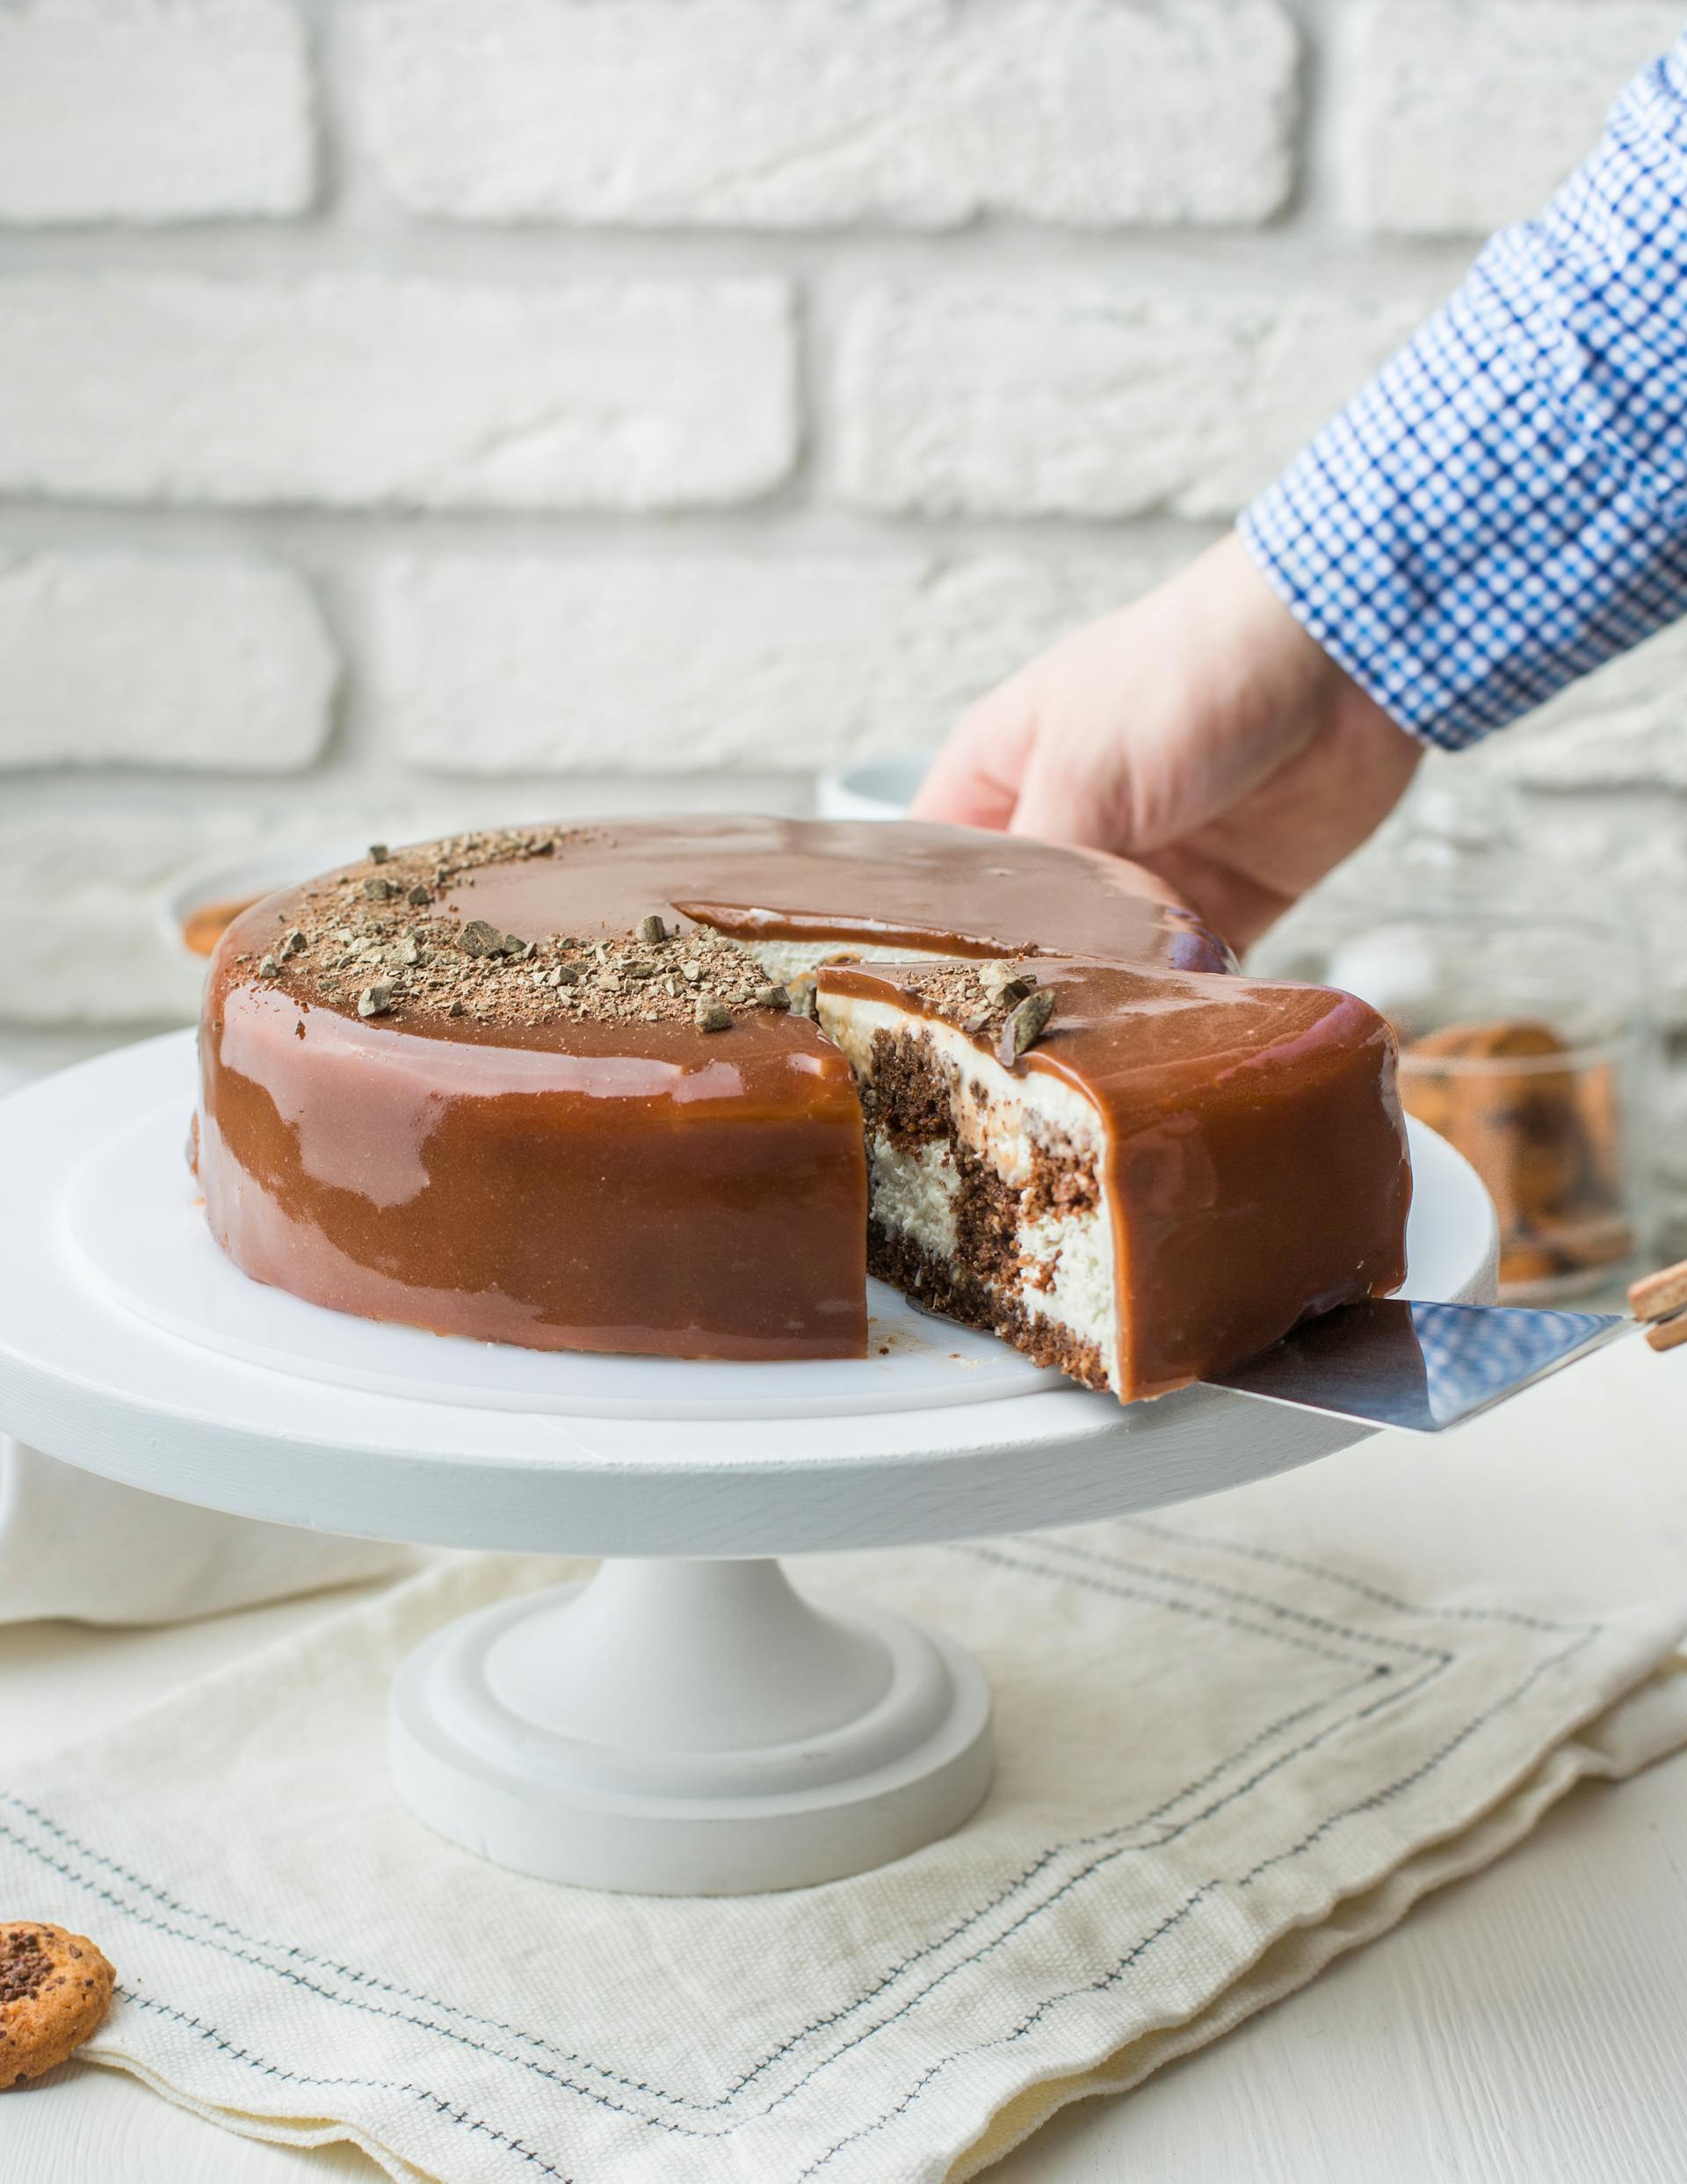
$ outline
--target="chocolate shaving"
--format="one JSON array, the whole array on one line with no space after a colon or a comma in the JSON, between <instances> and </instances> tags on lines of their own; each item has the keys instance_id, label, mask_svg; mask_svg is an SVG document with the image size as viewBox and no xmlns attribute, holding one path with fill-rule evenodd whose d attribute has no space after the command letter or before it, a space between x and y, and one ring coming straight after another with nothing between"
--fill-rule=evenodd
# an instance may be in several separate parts
<instances>
[{"instance_id":1,"label":"chocolate shaving","mask_svg":"<svg viewBox=\"0 0 1687 2184\"><path fill-rule=\"evenodd\" d=\"M1003 1025L996 1048L997 1057L1004 1068L1012 1068L1042 1035L1054 1011L1056 997L1053 988L1039 988L1019 1002Z\"/></svg>"}]
</instances>

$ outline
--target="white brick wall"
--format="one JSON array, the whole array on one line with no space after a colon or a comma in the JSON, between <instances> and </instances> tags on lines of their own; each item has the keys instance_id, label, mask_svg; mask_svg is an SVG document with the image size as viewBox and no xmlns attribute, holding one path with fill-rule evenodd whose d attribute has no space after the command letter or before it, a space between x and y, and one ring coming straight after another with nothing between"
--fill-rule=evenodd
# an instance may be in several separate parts
<instances>
[{"instance_id":1,"label":"white brick wall","mask_svg":"<svg viewBox=\"0 0 1687 2184\"><path fill-rule=\"evenodd\" d=\"M335 273L292 283L115 275L20 277L0 287L0 490L60 498L335 507L661 508L757 498L788 471L795 448L788 301L781 285L767 281L497 287Z\"/></svg>"},{"instance_id":2,"label":"white brick wall","mask_svg":"<svg viewBox=\"0 0 1687 2184\"><path fill-rule=\"evenodd\" d=\"M1402 236L1479 233L1531 214L1596 141L1609 103L1625 81L1681 33L1684 17L1676 0L1363 0L1352 10L1337 100L1347 152L1350 209L1357 225Z\"/></svg>"},{"instance_id":3,"label":"white brick wall","mask_svg":"<svg viewBox=\"0 0 1687 2184\"><path fill-rule=\"evenodd\" d=\"M1126 291L1118 280L901 285L873 289L856 303L843 330L838 374L840 483L845 495L875 509L923 514L1133 516L1164 509L1190 517L1227 518L1398 343L1423 309L1295 292L1166 297Z\"/></svg>"},{"instance_id":4,"label":"white brick wall","mask_svg":"<svg viewBox=\"0 0 1687 2184\"><path fill-rule=\"evenodd\" d=\"M282 570L223 561L66 553L9 555L0 551L0 769L103 764L267 773L306 768L321 754L329 733L337 664L316 602L299 577Z\"/></svg>"},{"instance_id":5,"label":"white brick wall","mask_svg":"<svg viewBox=\"0 0 1687 2184\"><path fill-rule=\"evenodd\" d=\"M227 813L183 814L68 808L48 826L27 809L13 811L9 798L0 804L0 917L10 940L0 954L0 1021L32 1026L80 1019L118 1023L184 1016L193 1005L198 979L162 946L150 910L153 900L178 869L224 843L233 845L256 829Z\"/></svg>"},{"instance_id":6,"label":"white brick wall","mask_svg":"<svg viewBox=\"0 0 1687 2184\"><path fill-rule=\"evenodd\" d=\"M19 223L192 221L234 214L284 215L303 211L314 189L315 162L312 98L302 24L290 0L13 0L0 10L0 221Z\"/></svg>"},{"instance_id":7,"label":"white brick wall","mask_svg":"<svg viewBox=\"0 0 1687 2184\"><path fill-rule=\"evenodd\" d=\"M1291 177L1295 35L1276 0L1179 0L1164 10L1082 0L374 0L361 9L360 105L380 172L401 204L453 220L560 219L580 221L825 229L873 217L916 227L946 227L988 210L1087 224L1253 221L1278 208Z\"/></svg>"},{"instance_id":8,"label":"white brick wall","mask_svg":"<svg viewBox=\"0 0 1687 2184\"><path fill-rule=\"evenodd\" d=\"M1081 563L1010 557L951 561L885 555L775 559L764 556L395 560L375 575L370 618L369 698L378 731L419 766L479 774L590 772L608 748L620 768L644 774L672 770L678 752L693 766L815 766L909 747L1073 623L1099 613L1166 571L1139 556Z\"/></svg>"},{"instance_id":9,"label":"white brick wall","mask_svg":"<svg viewBox=\"0 0 1687 2184\"><path fill-rule=\"evenodd\" d=\"M816 763L936 737L970 696L1067 624L1138 591L1195 551L1459 275L1487 227L1527 210L1582 155L1625 77L1681 29L1679 0L0 0L0 1022L169 1017L192 998L153 927L157 888L184 860L255 835L429 831L459 819L580 814L676 801L802 807ZM1662 638L1469 762L1520 780L1568 884L1596 887L1620 864L1672 918L1687 902L1687 631ZM1669 980L1664 1005L1687 1034L1687 980Z\"/></svg>"}]
</instances>

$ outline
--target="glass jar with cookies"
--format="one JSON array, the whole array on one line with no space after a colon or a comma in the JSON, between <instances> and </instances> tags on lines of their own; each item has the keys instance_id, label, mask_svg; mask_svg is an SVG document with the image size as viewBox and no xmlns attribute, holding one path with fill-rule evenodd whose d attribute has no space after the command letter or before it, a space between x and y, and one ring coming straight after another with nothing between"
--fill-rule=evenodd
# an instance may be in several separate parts
<instances>
[{"instance_id":1,"label":"glass jar with cookies","mask_svg":"<svg viewBox=\"0 0 1687 2184\"><path fill-rule=\"evenodd\" d=\"M1645 958L1636 923L1596 874L1566 869L1526 845L1515 799L1500 787L1449 768L1429 770L1387 832L1256 949L1249 967L1269 975L1315 979L1357 992L1389 1018L1400 1040L1401 1103L1467 1157L1492 1194L1501 1223L1501 1301L1546 1302L1618 1287L1646 1252L1647 1194L1642 1158L1654 1043Z\"/></svg>"}]
</instances>

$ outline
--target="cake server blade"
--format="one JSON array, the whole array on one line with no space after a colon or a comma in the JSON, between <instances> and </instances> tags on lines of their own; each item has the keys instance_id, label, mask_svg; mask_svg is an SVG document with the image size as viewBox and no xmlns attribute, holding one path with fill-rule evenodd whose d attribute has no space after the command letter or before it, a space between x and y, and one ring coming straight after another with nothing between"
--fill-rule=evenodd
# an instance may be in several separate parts
<instances>
[{"instance_id":1,"label":"cake server blade","mask_svg":"<svg viewBox=\"0 0 1687 2184\"><path fill-rule=\"evenodd\" d=\"M1425 1433L1440 1432L1490 1408L1594 1351L1637 1324L1625 1315L1376 1299L1342 1307L1305 1323L1263 1353L1227 1374L1209 1375L1207 1384L1381 1426Z\"/></svg>"}]
</instances>

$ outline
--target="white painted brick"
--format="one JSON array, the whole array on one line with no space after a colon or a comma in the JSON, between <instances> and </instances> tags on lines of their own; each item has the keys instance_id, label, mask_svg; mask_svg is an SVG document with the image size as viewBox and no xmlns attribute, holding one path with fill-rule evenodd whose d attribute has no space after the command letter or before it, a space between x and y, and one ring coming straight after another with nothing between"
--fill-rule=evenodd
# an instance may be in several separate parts
<instances>
[{"instance_id":1,"label":"white painted brick","mask_svg":"<svg viewBox=\"0 0 1687 2184\"><path fill-rule=\"evenodd\" d=\"M778 483L793 461L796 435L788 293L773 280L491 287L365 275L326 275L291 284L166 276L34 276L0 284L0 488L62 497L367 506L642 509L749 499Z\"/></svg>"},{"instance_id":2,"label":"white painted brick","mask_svg":"<svg viewBox=\"0 0 1687 2184\"><path fill-rule=\"evenodd\" d=\"M229 562L95 554L0 555L0 767L112 765L269 772L303 768L321 752L329 730L337 663L319 613L305 584L286 570Z\"/></svg>"},{"instance_id":3,"label":"white painted brick","mask_svg":"<svg viewBox=\"0 0 1687 2184\"><path fill-rule=\"evenodd\" d=\"M315 185L315 144L308 64L302 26L291 0L22 0L0 8L0 220L21 224L104 221L148 222L296 213L308 205Z\"/></svg>"},{"instance_id":4,"label":"white painted brick","mask_svg":"<svg viewBox=\"0 0 1687 2184\"><path fill-rule=\"evenodd\" d=\"M1574 796L1529 793L1524 800L1526 837L1573 901L1584 901L1594 912L1626 918L1646 958L1654 1012L1660 1023L1672 1031L1687 1032L1687 954L1673 945L1673 936L1687 928L1687 805L1654 789L1601 796L1588 791Z\"/></svg>"},{"instance_id":5,"label":"white painted brick","mask_svg":"<svg viewBox=\"0 0 1687 2184\"><path fill-rule=\"evenodd\" d=\"M394 558L380 570L373 586L367 700L381 734L408 758L424 765L467 772L662 770L757 765L802 769L938 740L964 703L1067 628L1127 598L1164 570L1127 550L1103 561L809 557L638 557L584 561L516 556Z\"/></svg>"},{"instance_id":6,"label":"white painted brick","mask_svg":"<svg viewBox=\"0 0 1687 2184\"><path fill-rule=\"evenodd\" d=\"M846 324L839 369L840 483L846 497L886 512L1119 517L1162 509L1196 517L1227 516L1263 484L1417 322L1420 307L1317 296L1223 294L1216 279L1203 295L1146 297L1096 280L880 286L859 298Z\"/></svg>"},{"instance_id":7,"label":"white painted brick","mask_svg":"<svg viewBox=\"0 0 1687 2184\"><path fill-rule=\"evenodd\" d=\"M949 0L365 0L358 16L366 130L392 193L414 211L470 220L546 218L655 224L836 225L871 217L935 228L995 210L1079 224L1259 221L1279 207L1291 179L1295 35L1276 0L1017 0L988 8Z\"/></svg>"},{"instance_id":8,"label":"white painted brick","mask_svg":"<svg viewBox=\"0 0 1687 2184\"><path fill-rule=\"evenodd\" d=\"M1563 692L1539 711L1485 741L1473 756L1482 768L1526 786L1559 789L1643 787L1654 785L1687 791L1687 623L1667 629Z\"/></svg>"},{"instance_id":9,"label":"white painted brick","mask_svg":"<svg viewBox=\"0 0 1687 2184\"><path fill-rule=\"evenodd\" d=\"M252 816L108 809L95 811L0 812L0 926L8 936L0 955L0 1019L32 1025L83 1022L133 1023L188 1019L196 1008L200 973L166 946L154 905L174 874L218 847L257 835Z\"/></svg>"},{"instance_id":10,"label":"white painted brick","mask_svg":"<svg viewBox=\"0 0 1687 2184\"><path fill-rule=\"evenodd\" d=\"M1344 119L1346 210L1356 222L1386 232L1427 235L1482 233L1533 212L1596 142L1607 108L1627 78L1680 34L1683 13L1676 0L1370 0L1352 22L1345 65L1337 69L1333 105Z\"/></svg>"}]
</instances>

